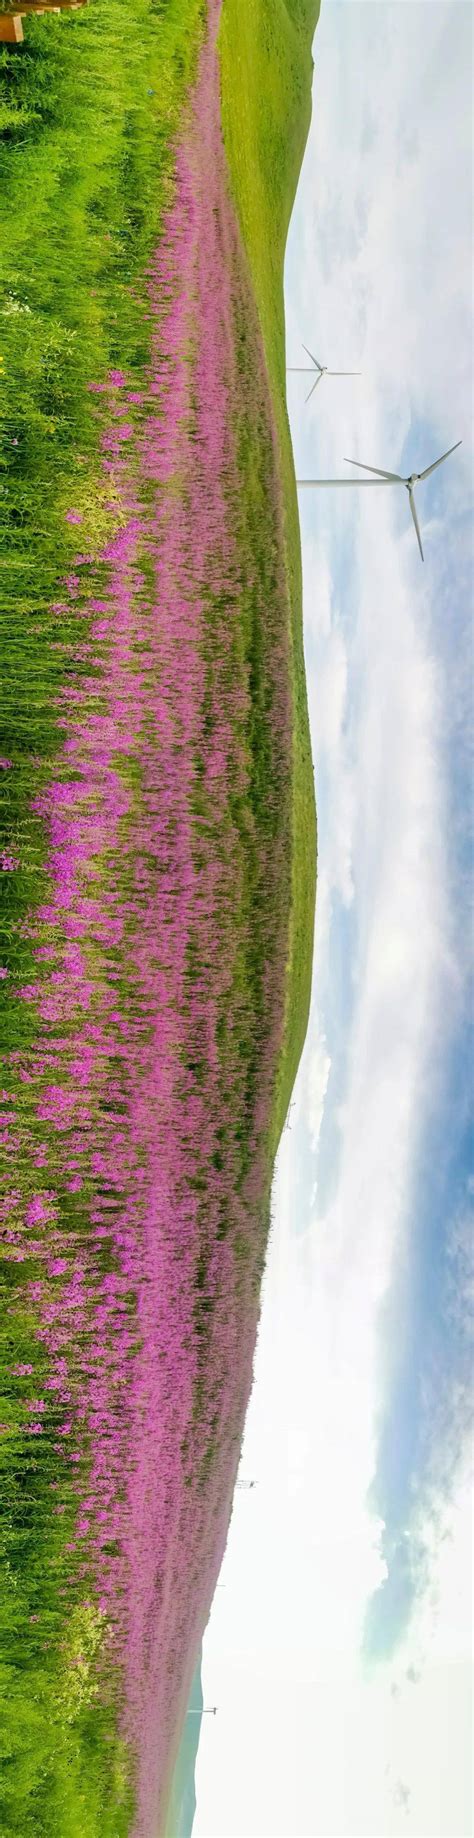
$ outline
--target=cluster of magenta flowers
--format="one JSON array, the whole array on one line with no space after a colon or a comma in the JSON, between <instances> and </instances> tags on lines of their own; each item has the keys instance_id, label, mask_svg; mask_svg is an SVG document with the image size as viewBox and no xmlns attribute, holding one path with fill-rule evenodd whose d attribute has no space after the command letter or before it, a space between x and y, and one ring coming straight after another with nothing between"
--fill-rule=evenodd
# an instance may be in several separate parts
<instances>
[{"instance_id":1,"label":"cluster of magenta flowers","mask_svg":"<svg viewBox=\"0 0 474 1838\"><path fill-rule=\"evenodd\" d=\"M33 804L47 839L48 894L24 926L32 947L35 974L17 993L36 1018L31 1042L12 1053L6 1130L13 1171L4 1211L5 1250L22 1275L22 1301L34 1314L43 1375L40 1389L32 1362L17 1361L10 1376L23 1387L25 1436L48 1440L52 1458L51 1511L60 1520L72 1488L76 1509L67 1547L71 1591L94 1603L104 1627L96 1665L116 1672L122 1729L134 1757L137 1838L150 1834L166 1798L175 1742L225 1543L252 1369L269 1203L269 1131L282 1030L289 913L291 722L287 594L282 557L277 463L261 347L227 183L222 143L215 38L218 4L202 56L189 131L178 152L175 198L146 281L152 357L147 387L138 389L120 368L89 387L97 401L104 475L119 513L115 533L95 561L78 553L53 607L59 634L73 603L84 632L56 699L63 748ZM242 431L252 426L260 464L258 516L250 524ZM237 358L237 330L246 324L245 369ZM0 866L13 873L18 859L5 851ZM70 507L67 523L80 526L82 512Z\"/></svg>"}]
</instances>

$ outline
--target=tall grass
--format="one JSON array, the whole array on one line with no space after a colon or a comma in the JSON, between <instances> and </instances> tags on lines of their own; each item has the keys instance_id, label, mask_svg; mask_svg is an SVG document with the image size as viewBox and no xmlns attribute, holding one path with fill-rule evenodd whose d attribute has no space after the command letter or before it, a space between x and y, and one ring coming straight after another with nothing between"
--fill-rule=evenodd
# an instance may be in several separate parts
<instances>
[{"instance_id":1,"label":"tall grass","mask_svg":"<svg viewBox=\"0 0 474 1838\"><path fill-rule=\"evenodd\" d=\"M0 434L0 645L2 688L0 797L4 870L0 875L1 1052L10 1053L15 1087L15 1054L28 1055L37 1027L36 1011L17 994L32 979L34 910L46 891L44 825L32 806L61 754L58 691L81 667L77 660L85 627L71 599L59 633L53 607L77 547L77 530L65 514L73 507L80 521L83 552L93 560L121 520L100 466L101 413L87 385L123 362L139 388L151 351L142 277L172 195L175 143L195 70L204 14L200 0L115 0L102 0L77 15L25 20L22 51L0 48ZM62 1593L72 1571L68 1550L77 1509L72 1472L63 1465L59 1484L54 1415L27 1448L27 1399L42 1387L48 1368L31 1307L18 1311L19 1264L4 1256L1 1283L4 1434L0 1436L2 1591L1 1701L2 1705L1 1830L27 1838L117 1838L131 1829L130 1773L116 1727L116 1704L96 1703L91 1668L102 1626L83 1605L84 1588L77 1587L74 1613ZM52 1483L60 1485L58 1517L52 1516ZM17 1125L27 1115L15 1088Z\"/></svg>"},{"instance_id":2,"label":"tall grass","mask_svg":"<svg viewBox=\"0 0 474 1838\"><path fill-rule=\"evenodd\" d=\"M267 1230L272 1157L305 1025L314 882L311 793L301 644L298 528L288 512L283 563L278 461L293 492L282 388L281 264L285 227L302 137L296 124L306 65L296 3L275 15L252 0L241 22L247 69L223 78L223 116L250 265L243 269L225 185L212 69L185 164L178 153L207 10L199 0L98 1L74 17L27 20L23 51L1 51L0 236L4 255L2 293L1 601L3 682L0 991L6 1067L2 1132L6 1172L1 1290L3 1390L0 1431L4 1738L1 1831L42 1838L123 1838L133 1818L136 1760L119 1734L126 1628L134 1630L128 1687L137 1729L142 1708L148 1756L169 1731L188 1657L208 1603L248 1395ZM282 447L275 449L250 274L257 301ZM281 1054L292 844L295 864L285 1049ZM258 250L273 210L283 225L274 264ZM238 52L235 0L224 0L223 31ZM290 645L294 707L293 777L290 770ZM173 1614L159 1618L169 1570ZM78 1501L89 1501L78 1532Z\"/></svg>"},{"instance_id":3,"label":"tall grass","mask_svg":"<svg viewBox=\"0 0 474 1838\"><path fill-rule=\"evenodd\" d=\"M180 127L183 104L194 74L205 0L136 0L132 12L127 0L100 0L80 14L25 21L25 43L21 51L0 47L0 241L2 252L0 295L0 494L0 597L2 676L2 753L16 763L15 782L5 770L0 777L8 834L23 834L23 869L3 890L6 907L2 946L11 939L13 911L24 914L41 888L41 827L30 816L31 781L58 746L58 731L51 704L65 668L50 609L57 585L77 549L76 532L65 516L72 505L81 517L81 542L86 554L96 556L116 522L100 469L100 410L86 385L123 363L140 384L149 355L149 330L141 283L146 263L156 243L172 185L174 141ZM62 642L77 642L81 626L72 609Z\"/></svg>"}]
</instances>

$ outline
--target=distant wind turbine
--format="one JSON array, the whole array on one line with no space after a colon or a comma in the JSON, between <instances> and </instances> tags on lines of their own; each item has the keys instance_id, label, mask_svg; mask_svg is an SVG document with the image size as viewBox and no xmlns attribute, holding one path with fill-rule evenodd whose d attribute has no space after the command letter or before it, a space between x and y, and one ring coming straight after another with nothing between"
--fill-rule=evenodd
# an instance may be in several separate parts
<instances>
[{"instance_id":1,"label":"distant wind turbine","mask_svg":"<svg viewBox=\"0 0 474 1838\"><path fill-rule=\"evenodd\" d=\"M408 477L368 466L361 462L345 459L345 463L353 464L378 476L362 480L358 479L300 479L295 482L300 487L355 487L385 485L400 482L408 491L410 507L421 557L424 561L423 550L414 497L414 486L425 479L463 443L459 441L438 459L420 473L414 473Z\"/></svg>"},{"instance_id":2,"label":"distant wind turbine","mask_svg":"<svg viewBox=\"0 0 474 1838\"><path fill-rule=\"evenodd\" d=\"M187 1712L187 1716L193 1715L216 1714L218 1706L210 1707L204 1707L201 1708L190 1707Z\"/></svg>"},{"instance_id":3,"label":"distant wind turbine","mask_svg":"<svg viewBox=\"0 0 474 1838\"><path fill-rule=\"evenodd\" d=\"M362 373L346 372L332 372L325 366L321 366L318 361L304 344L303 348L311 359L312 366L316 368L318 373L310 391L305 401L308 402L324 375L335 376L360 376ZM287 369L290 373L297 374L312 374L308 366L298 367L288 366Z\"/></svg>"}]
</instances>

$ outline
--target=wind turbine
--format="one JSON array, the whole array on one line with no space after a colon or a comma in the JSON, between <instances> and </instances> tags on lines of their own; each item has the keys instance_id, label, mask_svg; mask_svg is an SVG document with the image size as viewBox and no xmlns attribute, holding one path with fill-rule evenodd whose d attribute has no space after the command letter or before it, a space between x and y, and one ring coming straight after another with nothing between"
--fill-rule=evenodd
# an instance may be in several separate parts
<instances>
[{"instance_id":1,"label":"wind turbine","mask_svg":"<svg viewBox=\"0 0 474 1838\"><path fill-rule=\"evenodd\" d=\"M301 479L296 481L298 487L317 487L324 486L351 487L374 486L401 483L408 491L410 507L421 557L424 561L423 551L414 496L414 488L417 483L423 481L463 443L458 441L438 459L420 473L413 473L408 477L366 465L366 463L345 459L345 463L353 464L377 476L364 479Z\"/></svg>"},{"instance_id":2,"label":"wind turbine","mask_svg":"<svg viewBox=\"0 0 474 1838\"><path fill-rule=\"evenodd\" d=\"M304 344L303 348L311 359L312 366L317 368L318 374L305 401L308 402L324 375L337 376L360 376L362 373L344 372L332 372L325 366L321 366L318 361ZM287 370L291 373L296 374L312 374L308 366L300 367L287 366Z\"/></svg>"}]
</instances>

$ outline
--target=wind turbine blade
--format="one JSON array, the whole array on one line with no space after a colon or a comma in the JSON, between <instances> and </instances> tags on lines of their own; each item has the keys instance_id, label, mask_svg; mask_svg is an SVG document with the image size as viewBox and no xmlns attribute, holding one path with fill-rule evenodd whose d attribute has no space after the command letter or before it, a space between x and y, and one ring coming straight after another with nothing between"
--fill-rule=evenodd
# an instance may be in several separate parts
<instances>
[{"instance_id":1,"label":"wind turbine blade","mask_svg":"<svg viewBox=\"0 0 474 1838\"><path fill-rule=\"evenodd\" d=\"M297 374L313 374L309 366L301 367L286 366L287 372Z\"/></svg>"},{"instance_id":2,"label":"wind turbine blade","mask_svg":"<svg viewBox=\"0 0 474 1838\"><path fill-rule=\"evenodd\" d=\"M387 482L398 482L405 483L401 476L372 466L368 466L364 463L355 461L344 456L344 463L348 463L353 464L365 470L376 473Z\"/></svg>"},{"instance_id":3,"label":"wind turbine blade","mask_svg":"<svg viewBox=\"0 0 474 1838\"><path fill-rule=\"evenodd\" d=\"M343 372L334 372L328 371L327 374L331 376L359 376L363 373Z\"/></svg>"},{"instance_id":4,"label":"wind turbine blade","mask_svg":"<svg viewBox=\"0 0 474 1838\"><path fill-rule=\"evenodd\" d=\"M409 491L409 498L411 511L415 528L421 559L424 560L421 538L413 492L411 488Z\"/></svg>"},{"instance_id":5,"label":"wind turbine blade","mask_svg":"<svg viewBox=\"0 0 474 1838\"><path fill-rule=\"evenodd\" d=\"M384 476L382 477L372 478L361 480L343 478L341 479L297 479L296 483L298 487L318 487L322 486L326 487L351 488L358 489L371 486L378 487L383 486L392 481Z\"/></svg>"},{"instance_id":6,"label":"wind turbine blade","mask_svg":"<svg viewBox=\"0 0 474 1838\"><path fill-rule=\"evenodd\" d=\"M305 404L309 401L316 388L322 379L322 373L317 375L317 376L308 395L305 399Z\"/></svg>"},{"instance_id":7,"label":"wind turbine blade","mask_svg":"<svg viewBox=\"0 0 474 1838\"><path fill-rule=\"evenodd\" d=\"M423 480L428 476L453 452L458 448L462 441L460 440L450 449L445 453L435 462L427 468L419 475L419 479Z\"/></svg>"},{"instance_id":8,"label":"wind turbine blade","mask_svg":"<svg viewBox=\"0 0 474 1838\"><path fill-rule=\"evenodd\" d=\"M322 368L318 361L303 343L303 348L306 352L306 354L310 357L312 362L320 372Z\"/></svg>"}]
</instances>

